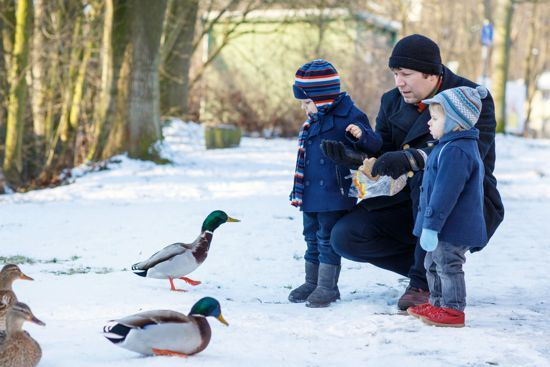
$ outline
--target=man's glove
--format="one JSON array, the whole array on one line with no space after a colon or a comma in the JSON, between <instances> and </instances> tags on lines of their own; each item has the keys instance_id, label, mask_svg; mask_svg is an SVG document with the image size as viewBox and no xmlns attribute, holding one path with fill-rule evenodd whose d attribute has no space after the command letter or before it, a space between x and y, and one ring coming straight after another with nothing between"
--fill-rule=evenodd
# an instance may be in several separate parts
<instances>
[{"instance_id":1,"label":"man's glove","mask_svg":"<svg viewBox=\"0 0 550 367\"><path fill-rule=\"evenodd\" d=\"M423 249L428 252L433 251L437 248L438 242L438 232L425 228L423 228L421 234L420 240L420 244Z\"/></svg>"},{"instance_id":2,"label":"man's glove","mask_svg":"<svg viewBox=\"0 0 550 367\"><path fill-rule=\"evenodd\" d=\"M333 161L337 164L344 166L350 169L356 169L363 164L363 160L368 157L367 155L353 150L348 148L341 142L329 140L323 140L321 144L321 148L326 157L327 157Z\"/></svg>"},{"instance_id":3,"label":"man's glove","mask_svg":"<svg viewBox=\"0 0 550 367\"><path fill-rule=\"evenodd\" d=\"M415 172L424 169L424 158L416 149L411 148L406 150L387 152L382 155L378 158L373 166L372 171L373 176L381 175L390 176L394 179L396 179L402 175L410 171Z\"/></svg>"}]
</instances>

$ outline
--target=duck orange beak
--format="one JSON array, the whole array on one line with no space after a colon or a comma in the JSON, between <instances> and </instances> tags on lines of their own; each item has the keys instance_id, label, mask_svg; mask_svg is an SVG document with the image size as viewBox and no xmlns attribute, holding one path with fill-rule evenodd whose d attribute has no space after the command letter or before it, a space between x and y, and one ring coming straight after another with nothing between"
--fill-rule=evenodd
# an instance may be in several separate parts
<instances>
[{"instance_id":1,"label":"duck orange beak","mask_svg":"<svg viewBox=\"0 0 550 367\"><path fill-rule=\"evenodd\" d=\"M240 222L240 220L234 218L228 217L227 222Z\"/></svg>"},{"instance_id":2,"label":"duck orange beak","mask_svg":"<svg viewBox=\"0 0 550 367\"><path fill-rule=\"evenodd\" d=\"M228 322L224 319L222 315L220 314L217 318L220 322L227 326L229 326Z\"/></svg>"},{"instance_id":3,"label":"duck orange beak","mask_svg":"<svg viewBox=\"0 0 550 367\"><path fill-rule=\"evenodd\" d=\"M19 278L23 280L26 280L33 281L34 279L28 276L23 273L22 272Z\"/></svg>"}]
</instances>

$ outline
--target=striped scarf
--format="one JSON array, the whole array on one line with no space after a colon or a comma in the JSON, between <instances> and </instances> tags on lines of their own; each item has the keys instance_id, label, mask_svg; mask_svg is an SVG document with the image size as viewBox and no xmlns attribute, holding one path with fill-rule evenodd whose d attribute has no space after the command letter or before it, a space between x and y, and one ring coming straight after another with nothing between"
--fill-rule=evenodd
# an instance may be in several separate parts
<instances>
[{"instance_id":1,"label":"striped scarf","mask_svg":"<svg viewBox=\"0 0 550 367\"><path fill-rule=\"evenodd\" d=\"M294 178L294 185L289 197L292 206L301 207L303 203L304 183L304 172L306 151L305 143L308 137L310 127L319 121L322 115L326 114L331 108L331 107L337 105L336 100L334 102L318 107L318 112L309 116L309 117L303 124L300 130L298 138L298 148L295 171ZM345 93L341 93L340 98L337 97L338 102Z\"/></svg>"}]
</instances>

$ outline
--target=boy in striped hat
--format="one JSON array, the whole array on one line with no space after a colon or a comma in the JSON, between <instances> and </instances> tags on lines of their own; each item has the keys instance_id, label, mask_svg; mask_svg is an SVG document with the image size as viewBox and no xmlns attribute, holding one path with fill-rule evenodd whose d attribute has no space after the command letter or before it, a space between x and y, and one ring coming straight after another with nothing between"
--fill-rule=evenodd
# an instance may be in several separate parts
<instances>
[{"instance_id":1,"label":"boy in striped hat","mask_svg":"<svg viewBox=\"0 0 550 367\"><path fill-rule=\"evenodd\" d=\"M340 298L337 282L339 277L341 258L331 247L330 236L332 228L336 222L354 206L356 199L347 195L352 181L346 178L350 173L348 168L336 164L322 154L321 143L325 139L337 141L351 148L358 149L370 155L376 153L381 147L381 138L372 130L367 116L355 106L350 96L340 90L340 76L332 64L320 59L305 63L296 73L293 88L295 98L299 100L308 117L302 126L299 134L298 149L293 189L290 195L291 205L299 207L303 214L303 233L307 247L304 257L305 261L305 283L290 292L289 300L296 303L305 302L307 307L325 307Z\"/></svg>"},{"instance_id":2,"label":"boy in striped hat","mask_svg":"<svg viewBox=\"0 0 550 367\"><path fill-rule=\"evenodd\" d=\"M428 157L420 191L420 203L413 233L420 238L420 245L427 252L424 263L430 293L429 302L408 308L408 313L431 325L451 327L463 327L465 320L466 293L464 275L462 267L465 261L465 252L481 250L488 242L484 215L484 167L478 148L479 131L474 127L479 118L482 106L481 100L487 96L487 90L481 86L474 88L464 86L445 90L422 103L428 104L431 118L428 122L431 135L439 141Z\"/></svg>"}]
</instances>

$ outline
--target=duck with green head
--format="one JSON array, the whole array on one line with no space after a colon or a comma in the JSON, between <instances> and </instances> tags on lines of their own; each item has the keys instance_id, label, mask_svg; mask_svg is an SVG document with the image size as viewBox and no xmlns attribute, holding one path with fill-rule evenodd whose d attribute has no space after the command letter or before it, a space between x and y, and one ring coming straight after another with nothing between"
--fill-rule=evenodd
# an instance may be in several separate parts
<instances>
[{"instance_id":1,"label":"duck with green head","mask_svg":"<svg viewBox=\"0 0 550 367\"><path fill-rule=\"evenodd\" d=\"M210 316L214 317L227 326L227 321L223 318L219 302L211 297L204 297L195 303L188 315L185 315L175 311L165 310L158 310L143 312L109 322L103 329L103 335L114 344L121 347L145 355L165 355L185 357L203 351L208 345L211 339L211 329L206 317Z\"/></svg>"},{"instance_id":2,"label":"duck with green head","mask_svg":"<svg viewBox=\"0 0 550 367\"><path fill-rule=\"evenodd\" d=\"M183 243L175 243L168 246L159 251L146 260L133 265L132 269L135 274L140 276L161 279L169 279L171 291L184 291L175 288L173 280L180 279L194 286L200 284L200 282L185 277L192 272L202 264L207 257L214 230L218 228L221 224L228 222L239 222L239 220L230 217L224 212L220 210L216 210L209 214L204 221L201 229L201 233L194 242L189 244Z\"/></svg>"}]
</instances>

